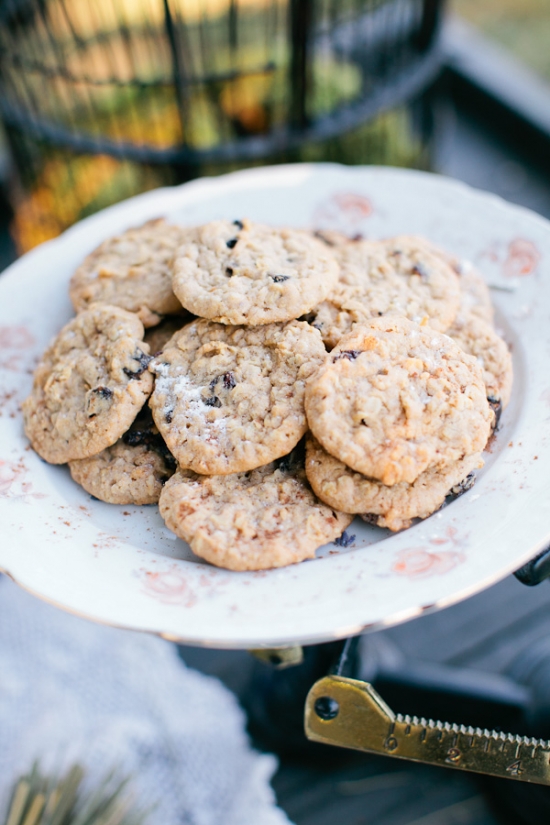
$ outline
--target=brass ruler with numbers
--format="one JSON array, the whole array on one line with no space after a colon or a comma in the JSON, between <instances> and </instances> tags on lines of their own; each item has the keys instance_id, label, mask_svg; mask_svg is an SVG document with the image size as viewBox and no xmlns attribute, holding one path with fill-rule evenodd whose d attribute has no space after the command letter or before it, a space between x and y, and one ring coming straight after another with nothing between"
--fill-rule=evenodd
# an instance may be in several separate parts
<instances>
[{"instance_id":1,"label":"brass ruler with numbers","mask_svg":"<svg viewBox=\"0 0 550 825\"><path fill-rule=\"evenodd\" d=\"M541 784L550 785L550 741L540 740L397 714L392 711L369 683L340 676L327 676L316 682L309 692L305 709L305 730L309 739L328 744L442 766Z\"/></svg>"}]
</instances>

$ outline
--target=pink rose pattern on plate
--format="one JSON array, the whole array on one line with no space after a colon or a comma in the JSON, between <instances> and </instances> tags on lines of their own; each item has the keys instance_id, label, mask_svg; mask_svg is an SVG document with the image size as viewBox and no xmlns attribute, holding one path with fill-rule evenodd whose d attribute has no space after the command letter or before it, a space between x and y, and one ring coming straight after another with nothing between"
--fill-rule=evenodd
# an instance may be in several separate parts
<instances>
[{"instance_id":1,"label":"pink rose pattern on plate","mask_svg":"<svg viewBox=\"0 0 550 825\"><path fill-rule=\"evenodd\" d=\"M374 212L372 201L363 195L351 192L337 192L318 205L314 212L313 221L314 228L328 228L341 231L345 234L352 236L364 229L364 223Z\"/></svg>"},{"instance_id":2,"label":"pink rose pattern on plate","mask_svg":"<svg viewBox=\"0 0 550 825\"><path fill-rule=\"evenodd\" d=\"M401 551L392 564L392 571L400 576L406 576L410 578L422 578L435 575L443 575L465 561L465 555L457 551L433 551L418 547Z\"/></svg>"},{"instance_id":3,"label":"pink rose pattern on plate","mask_svg":"<svg viewBox=\"0 0 550 825\"><path fill-rule=\"evenodd\" d=\"M541 256L537 246L530 240L523 238L516 238L509 243L508 250L508 254L503 266L503 272L506 277L521 277L530 275L536 272Z\"/></svg>"}]
</instances>

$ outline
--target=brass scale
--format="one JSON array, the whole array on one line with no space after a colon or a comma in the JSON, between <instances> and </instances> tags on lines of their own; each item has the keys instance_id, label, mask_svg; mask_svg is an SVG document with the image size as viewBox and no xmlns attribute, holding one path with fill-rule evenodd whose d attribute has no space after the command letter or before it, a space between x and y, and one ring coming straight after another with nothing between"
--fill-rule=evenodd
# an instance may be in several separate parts
<instances>
[{"instance_id":1,"label":"brass scale","mask_svg":"<svg viewBox=\"0 0 550 825\"><path fill-rule=\"evenodd\" d=\"M385 755L450 768L545 785L550 785L550 741L525 737L396 713L390 708L370 683L341 675L337 672L326 676L313 684L307 696L304 719L306 735L310 740L369 753ZM271 663L276 660L280 668L300 664L303 650L299 647L251 650L258 658ZM345 652L340 661L345 660Z\"/></svg>"}]
</instances>

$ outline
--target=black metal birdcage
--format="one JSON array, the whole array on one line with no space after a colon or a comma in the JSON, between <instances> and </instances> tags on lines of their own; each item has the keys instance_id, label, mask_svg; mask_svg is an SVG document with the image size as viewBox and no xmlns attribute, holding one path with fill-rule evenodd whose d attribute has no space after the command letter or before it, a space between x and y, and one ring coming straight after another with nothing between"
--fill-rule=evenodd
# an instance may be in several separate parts
<instances>
[{"instance_id":1,"label":"black metal birdcage","mask_svg":"<svg viewBox=\"0 0 550 825\"><path fill-rule=\"evenodd\" d=\"M15 231L21 250L54 235L80 217L137 192L251 164L303 160L378 161L418 165L418 147L406 139L399 106L424 90L438 69L437 39L442 0L88 0L1 0L0 5L0 111L17 172Z\"/></svg>"}]
</instances>

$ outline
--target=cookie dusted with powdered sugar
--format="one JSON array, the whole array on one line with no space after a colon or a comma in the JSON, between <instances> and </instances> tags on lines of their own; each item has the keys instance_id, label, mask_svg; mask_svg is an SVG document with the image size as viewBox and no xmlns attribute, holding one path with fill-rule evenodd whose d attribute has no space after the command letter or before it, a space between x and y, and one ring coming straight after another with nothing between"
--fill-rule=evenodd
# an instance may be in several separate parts
<instances>
[{"instance_id":1,"label":"cookie dusted with powdered sugar","mask_svg":"<svg viewBox=\"0 0 550 825\"><path fill-rule=\"evenodd\" d=\"M181 466L205 474L229 474L259 467L289 452L297 443L307 429L304 407L305 382L322 362L326 354L319 333L306 323L297 321L253 327L216 324L205 320L197 320L175 335L161 354L151 362L150 369L157 376L150 404L154 419L169 448Z\"/></svg>"},{"instance_id":2,"label":"cookie dusted with powdered sugar","mask_svg":"<svg viewBox=\"0 0 550 825\"><path fill-rule=\"evenodd\" d=\"M351 522L352 517L338 512L318 500L308 484L303 467L303 460L294 454L249 472L225 476L203 476L188 470L179 470L164 486L159 503L160 512L170 530L188 542L194 552L214 565L234 570L257 570L280 567L314 557L317 548L337 538Z\"/></svg>"},{"instance_id":3,"label":"cookie dusted with powdered sugar","mask_svg":"<svg viewBox=\"0 0 550 825\"><path fill-rule=\"evenodd\" d=\"M158 324L163 315L181 312L181 304L173 293L171 281L171 261L178 247L188 239L190 230L168 223L163 219L151 220L139 227L129 229L121 234L106 240L84 260L75 272L70 283L70 296L76 311L82 311L95 301L117 306L138 314L146 328Z\"/></svg>"},{"instance_id":4,"label":"cookie dusted with powdered sugar","mask_svg":"<svg viewBox=\"0 0 550 825\"><path fill-rule=\"evenodd\" d=\"M379 318L344 337L307 385L305 404L309 425L317 439L328 452L356 471L389 485L404 481L412 484L427 468L445 465L483 450L490 434L493 414L489 407L480 366L447 336L401 318Z\"/></svg>"},{"instance_id":5,"label":"cookie dusted with powdered sugar","mask_svg":"<svg viewBox=\"0 0 550 825\"><path fill-rule=\"evenodd\" d=\"M149 408L146 406L138 416L128 431L112 446L89 458L68 462L72 478L90 494L104 502L122 505L126 504L141 505L157 503L164 483L174 474L177 465L154 424Z\"/></svg>"},{"instance_id":6,"label":"cookie dusted with powdered sugar","mask_svg":"<svg viewBox=\"0 0 550 825\"><path fill-rule=\"evenodd\" d=\"M438 331L445 331L455 318L460 304L460 287L457 275L448 262L433 253L428 242L414 236L404 236L382 241L361 241L342 243L334 247L333 252L340 266L339 280L327 298L309 314L308 321L319 330L328 348L335 346L343 335L348 334L355 324L363 323L380 316L394 316L405 317L417 323L426 323Z\"/></svg>"},{"instance_id":7,"label":"cookie dusted with powdered sugar","mask_svg":"<svg viewBox=\"0 0 550 825\"><path fill-rule=\"evenodd\" d=\"M338 278L338 266L330 248L306 232L289 229L277 229L245 220L232 222L223 220L209 223L195 229L192 238L178 250L174 260L173 289L184 307L196 315L226 324L258 325L295 319L306 313L326 297Z\"/></svg>"},{"instance_id":8,"label":"cookie dusted with powdered sugar","mask_svg":"<svg viewBox=\"0 0 550 825\"><path fill-rule=\"evenodd\" d=\"M479 453L475 453L441 467L430 468L419 475L413 483L401 482L388 486L354 471L325 451L314 437L308 436L306 448L306 471L307 477L316 495L330 506L349 513L368 515L368 521L396 532L410 527L413 519L418 518L424 519L440 508L449 494L460 485L476 470L484 465Z\"/></svg>"},{"instance_id":9,"label":"cookie dusted with powdered sugar","mask_svg":"<svg viewBox=\"0 0 550 825\"><path fill-rule=\"evenodd\" d=\"M26 433L37 453L48 462L57 464L94 455L115 443L128 429L151 392L153 379L147 368L150 359L148 346L143 342L144 327L136 315L119 308L102 304L93 306L81 313L64 327L45 352L35 372L32 392L22 405Z\"/></svg>"}]
</instances>

